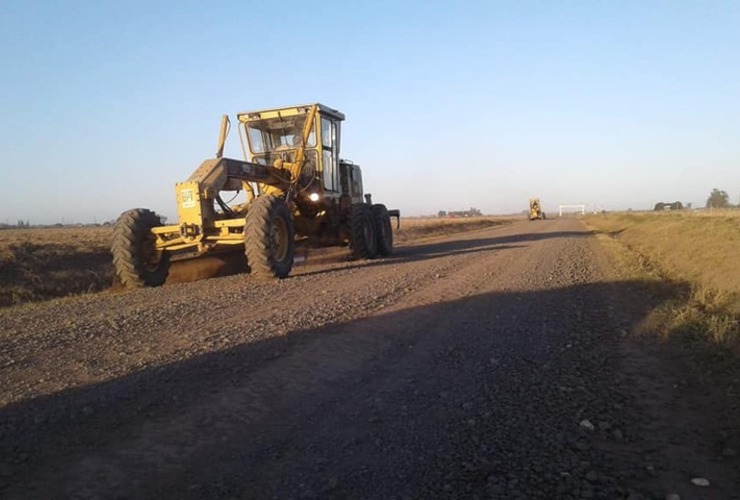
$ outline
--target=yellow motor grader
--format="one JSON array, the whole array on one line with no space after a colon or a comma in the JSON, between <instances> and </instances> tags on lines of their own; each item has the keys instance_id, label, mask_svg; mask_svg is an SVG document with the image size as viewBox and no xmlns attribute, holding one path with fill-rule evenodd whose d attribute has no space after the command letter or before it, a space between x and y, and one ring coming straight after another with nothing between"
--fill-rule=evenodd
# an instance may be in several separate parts
<instances>
[{"instance_id":1,"label":"yellow motor grader","mask_svg":"<svg viewBox=\"0 0 740 500\"><path fill-rule=\"evenodd\" d=\"M529 220L546 219L545 213L541 207L540 200L537 198L531 198L529 201Z\"/></svg>"},{"instance_id":2,"label":"yellow motor grader","mask_svg":"<svg viewBox=\"0 0 740 500\"><path fill-rule=\"evenodd\" d=\"M201 256L206 254L244 248L250 273L262 278L285 278L290 274L293 264L296 242L301 241L310 246L348 245L354 257L367 259L391 254L393 249L392 217L400 220L400 210L388 210L384 204L372 204L371 194L363 194L361 168L350 161L340 158L340 126L345 117L338 111L321 104L306 105L241 113L237 115L240 139L246 160L223 157L224 145L231 126L228 116L222 118L216 158L205 160L186 181L175 185L179 221L175 225L164 225L160 217L150 210L140 208L123 212L114 225L112 251L115 273L123 285L130 288L162 285L167 278L170 261ZM226 191L246 193L246 202L230 206L221 195Z\"/></svg>"}]
</instances>

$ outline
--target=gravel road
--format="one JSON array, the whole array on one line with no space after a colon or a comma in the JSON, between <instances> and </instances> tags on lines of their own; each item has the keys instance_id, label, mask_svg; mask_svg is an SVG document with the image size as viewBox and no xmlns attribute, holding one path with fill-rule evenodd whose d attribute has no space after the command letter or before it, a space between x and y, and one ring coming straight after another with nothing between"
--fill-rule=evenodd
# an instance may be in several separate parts
<instances>
[{"instance_id":1,"label":"gravel road","mask_svg":"<svg viewBox=\"0 0 740 500\"><path fill-rule=\"evenodd\" d=\"M679 404L672 361L627 335L649 310L684 290L618 278L598 242L577 219L528 222L408 243L387 259L366 262L334 261L301 265L288 280L264 283L239 275L130 292L87 295L0 311L0 498L326 498L419 499L436 498L567 499L660 498L740 498L738 459L716 449L718 438L704 409ZM709 479L709 487L690 483L696 477Z\"/></svg>"}]
</instances>

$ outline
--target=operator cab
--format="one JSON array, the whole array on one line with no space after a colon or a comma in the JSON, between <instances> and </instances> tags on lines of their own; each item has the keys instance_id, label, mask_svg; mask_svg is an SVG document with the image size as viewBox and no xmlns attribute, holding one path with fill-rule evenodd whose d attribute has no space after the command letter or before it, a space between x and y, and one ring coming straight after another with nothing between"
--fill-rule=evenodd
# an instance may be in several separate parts
<instances>
[{"instance_id":1,"label":"operator cab","mask_svg":"<svg viewBox=\"0 0 740 500\"><path fill-rule=\"evenodd\" d=\"M259 111L245 112L237 115L242 127L240 131L248 146L248 158L251 162L271 166L298 161L299 152L303 149L305 163L300 172L299 191L313 193L322 197L337 198L342 195L342 187L341 165L339 157L341 123L344 119L344 114L336 110L317 103L315 117L312 112L313 105L306 105Z\"/></svg>"}]
</instances>

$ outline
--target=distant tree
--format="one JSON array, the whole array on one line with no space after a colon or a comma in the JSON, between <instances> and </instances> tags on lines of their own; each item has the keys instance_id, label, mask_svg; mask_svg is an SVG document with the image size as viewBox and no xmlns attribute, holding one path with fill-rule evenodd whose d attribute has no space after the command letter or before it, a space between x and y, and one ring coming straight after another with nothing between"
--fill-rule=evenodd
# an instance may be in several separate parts
<instances>
[{"instance_id":1,"label":"distant tree","mask_svg":"<svg viewBox=\"0 0 740 500\"><path fill-rule=\"evenodd\" d=\"M437 215L441 218L447 217L447 212L442 210L440 210Z\"/></svg>"},{"instance_id":2,"label":"distant tree","mask_svg":"<svg viewBox=\"0 0 740 500\"><path fill-rule=\"evenodd\" d=\"M719 190L718 188L714 188L711 193L707 200L706 205L707 208L726 208L730 207L729 196L727 192L723 190Z\"/></svg>"},{"instance_id":3,"label":"distant tree","mask_svg":"<svg viewBox=\"0 0 740 500\"><path fill-rule=\"evenodd\" d=\"M663 211L665 208L665 203L661 202L657 202L654 207L654 211Z\"/></svg>"}]
</instances>

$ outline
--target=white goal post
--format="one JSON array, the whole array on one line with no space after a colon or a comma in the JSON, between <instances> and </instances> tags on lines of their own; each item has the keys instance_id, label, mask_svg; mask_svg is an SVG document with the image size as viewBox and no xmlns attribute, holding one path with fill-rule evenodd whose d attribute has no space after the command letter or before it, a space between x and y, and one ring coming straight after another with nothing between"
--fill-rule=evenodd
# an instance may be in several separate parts
<instances>
[{"instance_id":1,"label":"white goal post","mask_svg":"<svg viewBox=\"0 0 740 500\"><path fill-rule=\"evenodd\" d=\"M565 210L571 209L574 211L580 211L580 215L585 215L585 209L586 205L584 204L575 204L573 205L559 205L559 216L561 216L562 218L563 213L563 209L567 209Z\"/></svg>"}]
</instances>

